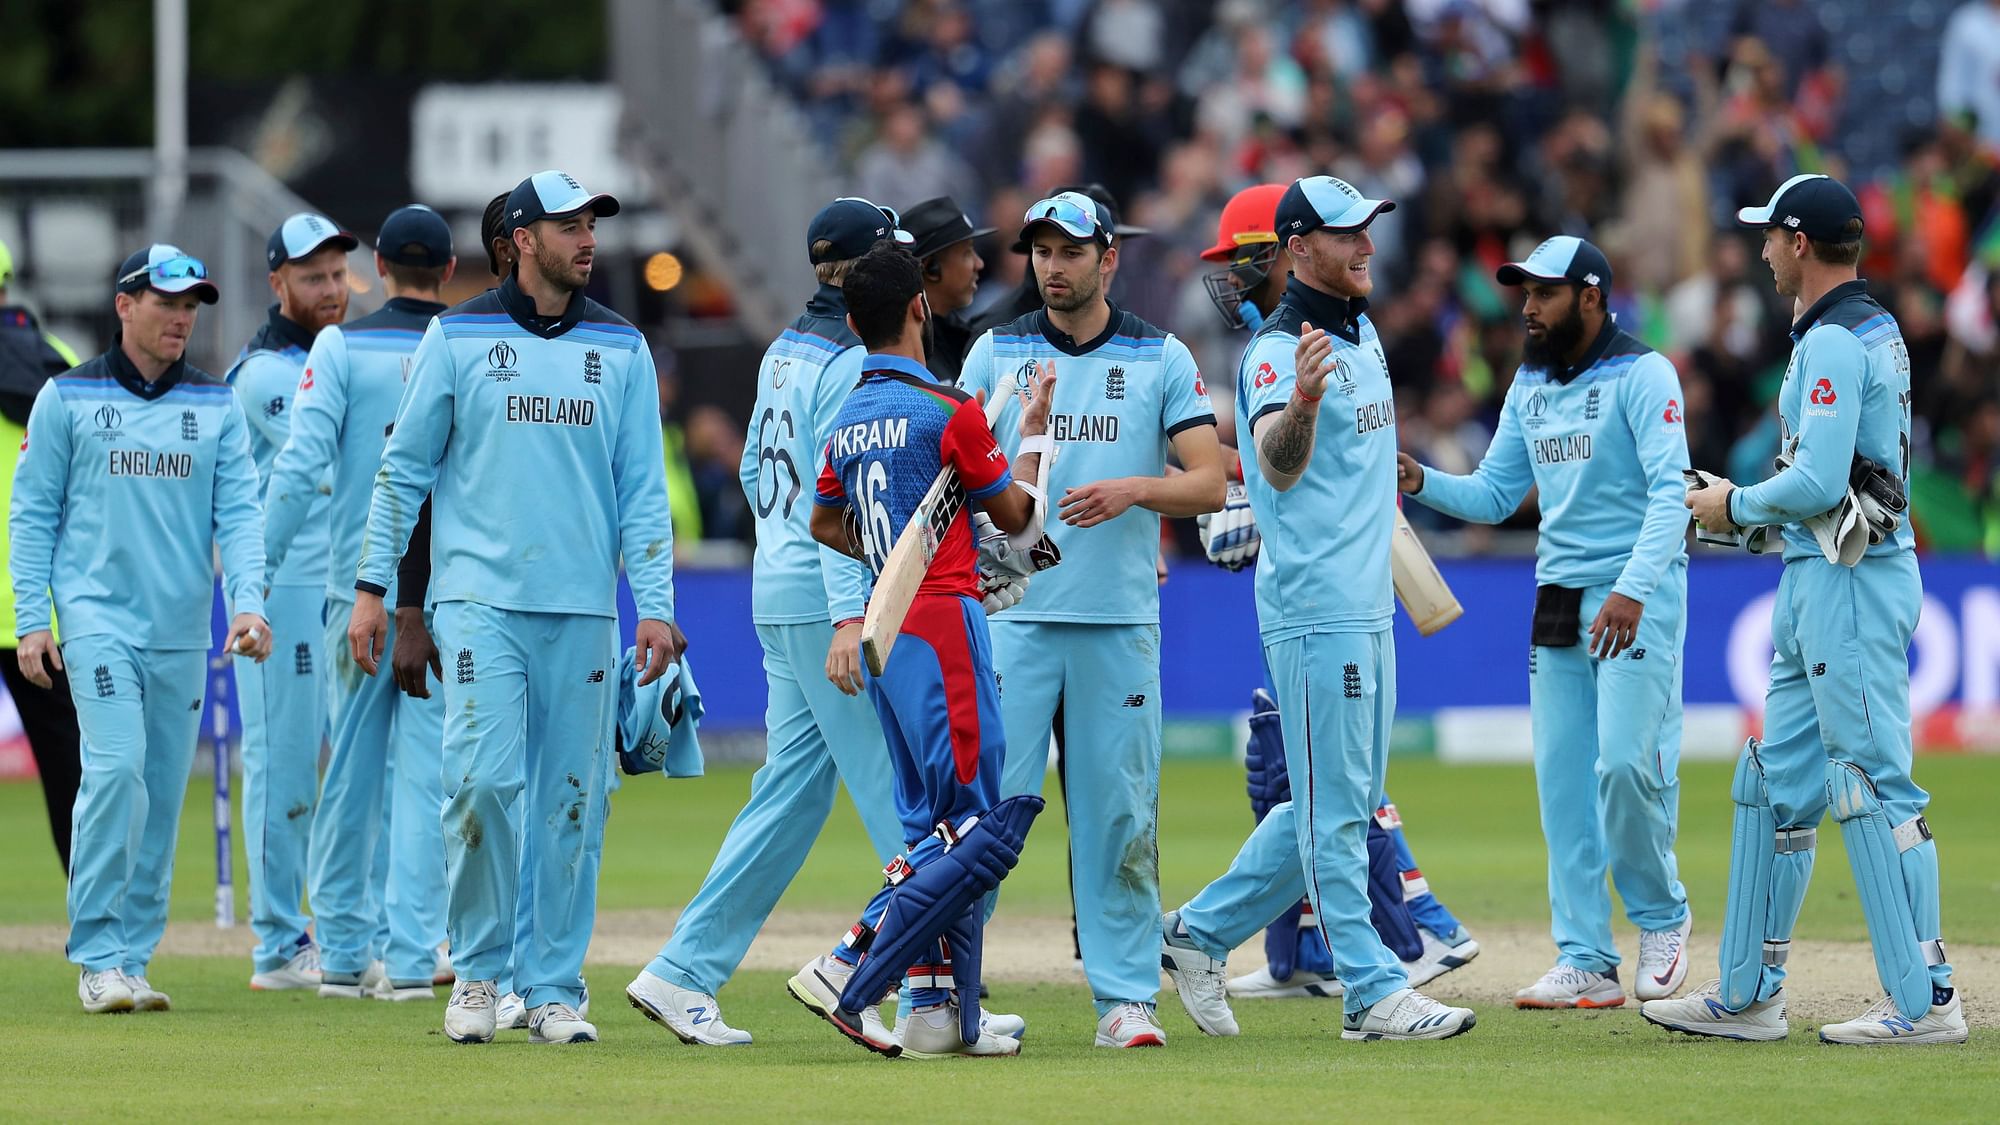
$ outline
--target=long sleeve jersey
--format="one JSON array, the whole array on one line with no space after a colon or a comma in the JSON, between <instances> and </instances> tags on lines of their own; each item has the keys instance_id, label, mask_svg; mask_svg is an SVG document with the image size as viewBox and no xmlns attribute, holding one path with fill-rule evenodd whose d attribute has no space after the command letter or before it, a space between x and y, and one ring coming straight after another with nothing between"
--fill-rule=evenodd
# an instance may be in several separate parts
<instances>
[{"instance_id":1,"label":"long sleeve jersey","mask_svg":"<svg viewBox=\"0 0 2000 1125\"><path fill-rule=\"evenodd\" d=\"M1758 484L1736 489L1729 498L1730 519L1742 526L1782 524L1785 560L1824 556L1813 534L1801 522L1837 506L1847 490L1854 456L1859 452L1898 476L1907 488L1910 454L1911 392L1909 356L1896 321L1857 280L1835 287L1807 310L1791 328L1794 347L1778 397L1781 445L1796 443L1791 466ZM1914 552L1915 536L1907 517L1893 536L1868 548L1867 557Z\"/></svg>"},{"instance_id":2,"label":"long sleeve jersey","mask_svg":"<svg viewBox=\"0 0 2000 1125\"><path fill-rule=\"evenodd\" d=\"M759 367L757 393L738 476L755 521L752 615L757 624L793 624L844 620L862 615L871 580L863 564L817 543L810 534L811 493L841 405L860 380L864 349L845 323L845 305L839 290L823 284L802 313L768 348Z\"/></svg>"},{"instance_id":3,"label":"long sleeve jersey","mask_svg":"<svg viewBox=\"0 0 2000 1125\"><path fill-rule=\"evenodd\" d=\"M446 307L439 303L396 297L374 313L346 325L326 328L313 341L294 400L288 438L271 467L265 493L267 574L281 571L301 529L312 524L323 503L327 509L324 523L330 539L327 596L343 601L353 601L352 569L361 556L374 482L420 340L430 320ZM318 482L331 477L331 498L323 497Z\"/></svg>"},{"instance_id":4,"label":"long sleeve jersey","mask_svg":"<svg viewBox=\"0 0 2000 1125\"><path fill-rule=\"evenodd\" d=\"M1539 488L1540 517L1536 572L1537 583L1575 588L1611 583L1615 592L1644 603L1673 562L1685 557L1686 508L1683 472L1689 464L1680 385L1672 362L1607 321L1580 362L1564 369L1522 366L1509 390L1489 450L1473 473L1460 476L1426 468L1418 501L1458 519L1495 524L1516 511L1531 486Z\"/></svg>"},{"instance_id":5,"label":"long sleeve jersey","mask_svg":"<svg viewBox=\"0 0 2000 1125\"><path fill-rule=\"evenodd\" d=\"M665 485L655 368L648 346L635 326L578 292L560 318L541 317L510 276L501 286L437 316L425 331L376 479L355 588L386 594L424 498L432 496L432 602L465 601L518 611L614 616L621 555L641 618L673 619L671 519Z\"/></svg>"},{"instance_id":6,"label":"long sleeve jersey","mask_svg":"<svg viewBox=\"0 0 2000 1125\"><path fill-rule=\"evenodd\" d=\"M282 315L274 305L265 324L253 335L226 378L234 388L249 431L250 448L259 473L261 488L267 487L280 452L286 444L309 353L315 339L311 332ZM329 496L322 489L324 477L315 479L306 512L289 539L289 549L282 566L273 562L269 585L318 586L327 583Z\"/></svg>"},{"instance_id":7,"label":"long sleeve jersey","mask_svg":"<svg viewBox=\"0 0 2000 1125\"><path fill-rule=\"evenodd\" d=\"M185 363L176 363L152 383L142 379L114 339L111 351L49 381L37 395L17 464L10 516L11 577L17 602L17 636L50 628L51 595L66 638L110 634L141 648L206 650L211 644L212 547L219 546L227 593L235 612L263 613L263 553L257 477L241 411L226 383Z\"/></svg>"}]
</instances>

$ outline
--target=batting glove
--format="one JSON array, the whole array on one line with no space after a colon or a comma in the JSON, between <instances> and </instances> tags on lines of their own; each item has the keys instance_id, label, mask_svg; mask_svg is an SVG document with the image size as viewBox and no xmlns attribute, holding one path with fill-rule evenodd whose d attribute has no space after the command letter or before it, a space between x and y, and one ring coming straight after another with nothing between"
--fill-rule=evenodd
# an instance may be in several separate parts
<instances>
[{"instance_id":1,"label":"batting glove","mask_svg":"<svg viewBox=\"0 0 2000 1125\"><path fill-rule=\"evenodd\" d=\"M1197 516L1197 524L1209 561L1234 573L1253 563L1261 547L1261 536L1243 484L1231 483L1228 487L1225 504L1221 511Z\"/></svg>"}]
</instances>

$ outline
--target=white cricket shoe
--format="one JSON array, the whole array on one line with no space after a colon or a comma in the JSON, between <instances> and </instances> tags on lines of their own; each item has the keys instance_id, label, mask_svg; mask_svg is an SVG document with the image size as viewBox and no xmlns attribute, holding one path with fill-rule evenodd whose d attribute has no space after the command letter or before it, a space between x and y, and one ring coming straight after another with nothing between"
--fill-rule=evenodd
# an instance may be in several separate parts
<instances>
[{"instance_id":1,"label":"white cricket shoe","mask_svg":"<svg viewBox=\"0 0 2000 1125\"><path fill-rule=\"evenodd\" d=\"M394 979L384 977L369 994L375 999L394 1002L432 1001L436 999L435 986L427 979L416 980Z\"/></svg>"},{"instance_id":2,"label":"white cricket shoe","mask_svg":"<svg viewBox=\"0 0 2000 1125\"><path fill-rule=\"evenodd\" d=\"M530 1015L530 1042L558 1044L593 1043L598 1041L597 1029L567 1003L553 1002L532 1008Z\"/></svg>"},{"instance_id":3,"label":"white cricket shoe","mask_svg":"<svg viewBox=\"0 0 2000 1125\"><path fill-rule=\"evenodd\" d=\"M321 968L318 996L324 999L360 999L377 994L387 979L382 961L372 961L361 973L347 973Z\"/></svg>"},{"instance_id":4,"label":"white cricket shoe","mask_svg":"<svg viewBox=\"0 0 2000 1125\"><path fill-rule=\"evenodd\" d=\"M902 1053L902 1045L881 1019L877 1005L871 1005L863 1011L859 1027L855 1027L839 1011L840 995L856 968L829 954L817 957L806 965L788 981L788 991L803 1005L829 1023L845 1037L871 1051L893 1058Z\"/></svg>"},{"instance_id":5,"label":"white cricket shoe","mask_svg":"<svg viewBox=\"0 0 2000 1125\"><path fill-rule=\"evenodd\" d=\"M1615 972L1594 972L1559 962L1533 984L1515 993L1515 1007L1523 1009L1597 1009L1623 1006L1626 998Z\"/></svg>"},{"instance_id":6,"label":"white cricket shoe","mask_svg":"<svg viewBox=\"0 0 2000 1125\"><path fill-rule=\"evenodd\" d=\"M1786 1014L1786 1002L1782 990L1770 999L1754 1002L1740 1012L1731 1012L1720 1001L1720 980L1707 981L1689 995L1676 999L1663 999L1644 1002L1640 1007L1641 1014L1647 1021L1671 1030L1689 1034L1752 1041L1772 1041L1785 1039L1789 1030Z\"/></svg>"},{"instance_id":7,"label":"white cricket shoe","mask_svg":"<svg viewBox=\"0 0 2000 1125\"><path fill-rule=\"evenodd\" d=\"M496 1030L523 1030L529 1026L528 1011L522 997L517 992L508 992L498 1000L496 1010Z\"/></svg>"},{"instance_id":8,"label":"white cricket shoe","mask_svg":"<svg viewBox=\"0 0 2000 1125\"><path fill-rule=\"evenodd\" d=\"M250 980L249 987L257 991L277 991L317 989L322 981L318 950L315 944L306 943L283 965L271 970L256 972Z\"/></svg>"},{"instance_id":9,"label":"white cricket shoe","mask_svg":"<svg viewBox=\"0 0 2000 1125\"><path fill-rule=\"evenodd\" d=\"M1166 1046L1166 1033L1158 1023L1151 1006L1136 1002L1127 1002L1115 1006L1098 1020L1094 1046L1117 1048L1162 1047Z\"/></svg>"},{"instance_id":10,"label":"white cricket shoe","mask_svg":"<svg viewBox=\"0 0 2000 1125\"><path fill-rule=\"evenodd\" d=\"M1340 998L1344 992L1344 986L1335 975L1299 970L1280 982L1266 967L1228 980L1227 991L1231 997L1246 999L1329 998Z\"/></svg>"},{"instance_id":11,"label":"white cricket shoe","mask_svg":"<svg viewBox=\"0 0 2000 1125\"><path fill-rule=\"evenodd\" d=\"M132 993L133 1005L132 1010L136 1012L163 1012L171 1009L170 997L162 991L153 988L143 974L139 975L125 974L125 979Z\"/></svg>"},{"instance_id":12,"label":"white cricket shoe","mask_svg":"<svg viewBox=\"0 0 2000 1125\"><path fill-rule=\"evenodd\" d=\"M745 1045L752 1043L751 1033L729 1027L722 1019L717 1001L711 995L680 987L643 969L625 990L629 1003L648 1019L665 1027L681 1041L691 1045L722 1046Z\"/></svg>"},{"instance_id":13,"label":"white cricket shoe","mask_svg":"<svg viewBox=\"0 0 2000 1125\"><path fill-rule=\"evenodd\" d=\"M960 1029L960 1007L955 1000L938 1006L911 1013L898 1029L903 1049L902 1058L933 1060L954 1057L996 1057L1017 1055L1021 1047L1020 1038L995 1033L989 1021L982 1019L978 1041L969 1045L962 1040Z\"/></svg>"},{"instance_id":14,"label":"white cricket shoe","mask_svg":"<svg viewBox=\"0 0 2000 1125\"><path fill-rule=\"evenodd\" d=\"M1184 1009L1200 1031L1211 1036L1236 1036L1239 1032L1238 1024L1229 1006L1225 961L1210 957L1197 948L1181 922L1179 912L1173 911L1162 916L1161 967L1173 981Z\"/></svg>"},{"instance_id":15,"label":"white cricket shoe","mask_svg":"<svg viewBox=\"0 0 2000 1125\"><path fill-rule=\"evenodd\" d=\"M444 1017L444 1031L454 1042L470 1044L491 1042L495 1033L496 1023L497 983L491 980L458 981L454 986Z\"/></svg>"},{"instance_id":16,"label":"white cricket shoe","mask_svg":"<svg viewBox=\"0 0 2000 1125\"><path fill-rule=\"evenodd\" d=\"M1447 1006L1409 987L1391 993L1365 1011L1346 1013L1343 1018L1342 1039L1375 1041L1384 1039L1397 1040L1446 1039L1471 1030L1476 1024L1476 1014L1469 1009Z\"/></svg>"},{"instance_id":17,"label":"white cricket shoe","mask_svg":"<svg viewBox=\"0 0 2000 1125\"><path fill-rule=\"evenodd\" d=\"M1478 956L1480 949L1478 942L1471 937L1464 927L1460 926L1451 934L1440 937L1427 930L1421 931L1422 951L1417 960L1403 963L1410 987L1419 987L1449 972L1462 967Z\"/></svg>"},{"instance_id":18,"label":"white cricket shoe","mask_svg":"<svg viewBox=\"0 0 2000 1125\"><path fill-rule=\"evenodd\" d=\"M95 1014L132 1012L135 1006L135 997L130 983L121 970L115 968L101 971L81 970L78 983L78 995L85 1012Z\"/></svg>"},{"instance_id":19,"label":"white cricket shoe","mask_svg":"<svg viewBox=\"0 0 2000 1125\"><path fill-rule=\"evenodd\" d=\"M1641 931L1639 943L1640 954L1634 993L1641 1002L1669 998L1683 985L1688 971L1686 944L1692 929L1691 908L1687 917L1677 928L1663 931Z\"/></svg>"},{"instance_id":20,"label":"white cricket shoe","mask_svg":"<svg viewBox=\"0 0 2000 1125\"><path fill-rule=\"evenodd\" d=\"M1024 1018L1016 1014L998 1013L982 1010L981 1019L982 1034L992 1034L1016 1040L1020 1040L1024 1038L1027 1025Z\"/></svg>"},{"instance_id":21,"label":"white cricket shoe","mask_svg":"<svg viewBox=\"0 0 2000 1125\"><path fill-rule=\"evenodd\" d=\"M1886 996L1852 1021L1820 1026L1819 1036L1823 1043L1857 1045L1893 1045L1952 1044L1968 1042L1969 1030L1962 1012L1958 991L1954 989L1949 1000L1942 1005L1934 1003L1923 1016L1913 1022L1903 1017L1892 999Z\"/></svg>"},{"instance_id":22,"label":"white cricket shoe","mask_svg":"<svg viewBox=\"0 0 2000 1125\"><path fill-rule=\"evenodd\" d=\"M448 985L453 983L455 979L455 972L444 946L440 946L436 952L431 983L435 985Z\"/></svg>"}]
</instances>

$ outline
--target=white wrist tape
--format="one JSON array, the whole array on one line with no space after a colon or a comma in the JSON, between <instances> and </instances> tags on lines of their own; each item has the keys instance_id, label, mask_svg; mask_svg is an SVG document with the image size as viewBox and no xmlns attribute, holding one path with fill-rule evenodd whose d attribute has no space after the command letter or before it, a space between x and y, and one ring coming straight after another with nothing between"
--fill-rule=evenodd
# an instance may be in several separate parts
<instances>
[{"instance_id":1,"label":"white wrist tape","mask_svg":"<svg viewBox=\"0 0 2000 1125\"><path fill-rule=\"evenodd\" d=\"M1034 484L1016 480L1015 485L1028 495L1032 502L1028 523L1019 531L1009 534L1008 541L1015 551L1025 552L1035 545L1042 536L1046 513L1047 501L1043 489Z\"/></svg>"},{"instance_id":2,"label":"white wrist tape","mask_svg":"<svg viewBox=\"0 0 2000 1125\"><path fill-rule=\"evenodd\" d=\"M1016 458L1034 453L1046 456L1053 452L1054 442L1047 432L1022 438L1017 448Z\"/></svg>"}]
</instances>

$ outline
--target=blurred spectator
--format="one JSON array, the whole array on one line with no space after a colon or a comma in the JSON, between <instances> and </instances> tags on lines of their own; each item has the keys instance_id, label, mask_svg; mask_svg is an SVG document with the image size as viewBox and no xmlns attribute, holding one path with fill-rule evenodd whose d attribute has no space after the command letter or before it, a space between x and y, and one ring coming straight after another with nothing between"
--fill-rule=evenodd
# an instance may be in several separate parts
<instances>
[{"instance_id":1,"label":"blurred spectator","mask_svg":"<svg viewBox=\"0 0 2000 1125\"><path fill-rule=\"evenodd\" d=\"M2000 0L1970 0L1955 11L1944 29L1937 75L1937 102L1941 116L1967 115L1987 145L2000 145Z\"/></svg>"},{"instance_id":2,"label":"blurred spectator","mask_svg":"<svg viewBox=\"0 0 2000 1125\"><path fill-rule=\"evenodd\" d=\"M856 163L856 194L884 205L898 207L927 198L945 195L970 197L975 193L970 170L949 150L929 136L923 111L906 103L889 110L878 139L862 151Z\"/></svg>"},{"instance_id":3,"label":"blurred spectator","mask_svg":"<svg viewBox=\"0 0 2000 1125\"><path fill-rule=\"evenodd\" d=\"M1157 0L1100 0L1089 20L1088 37L1093 55L1114 65L1143 73L1157 71L1164 62L1166 22Z\"/></svg>"},{"instance_id":4,"label":"blurred spectator","mask_svg":"<svg viewBox=\"0 0 2000 1125\"><path fill-rule=\"evenodd\" d=\"M656 377L663 442L663 454L669 502L677 552L705 538L701 507L690 468L684 430L674 419L679 396L678 361L671 349L662 347L655 350Z\"/></svg>"},{"instance_id":5,"label":"blurred spectator","mask_svg":"<svg viewBox=\"0 0 2000 1125\"><path fill-rule=\"evenodd\" d=\"M689 411L686 430L685 452L706 538L722 540L746 539L751 533L748 504L738 476L746 444L744 427L733 420L725 410L713 405L700 405Z\"/></svg>"}]
</instances>

